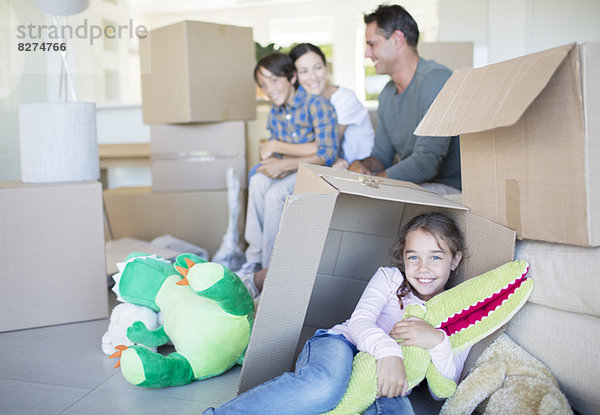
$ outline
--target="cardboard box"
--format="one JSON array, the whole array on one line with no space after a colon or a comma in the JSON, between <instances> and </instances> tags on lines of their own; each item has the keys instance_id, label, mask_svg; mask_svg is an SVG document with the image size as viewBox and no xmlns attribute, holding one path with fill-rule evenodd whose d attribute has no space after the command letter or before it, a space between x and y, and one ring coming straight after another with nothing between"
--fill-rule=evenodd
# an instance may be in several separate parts
<instances>
[{"instance_id":1,"label":"cardboard box","mask_svg":"<svg viewBox=\"0 0 600 415\"><path fill-rule=\"evenodd\" d=\"M227 188L226 177L227 170L231 167L239 179L241 188L246 188L247 174L245 159L244 155L232 156L198 155L200 156L183 156L171 159L167 159L152 157L151 162L152 189L156 192L220 190Z\"/></svg>"},{"instance_id":2,"label":"cardboard box","mask_svg":"<svg viewBox=\"0 0 600 415\"><path fill-rule=\"evenodd\" d=\"M245 123L241 121L232 121L228 122L202 123L173 125L163 124L150 126L150 151L152 155L209 155L234 156L245 155Z\"/></svg>"},{"instance_id":3,"label":"cardboard box","mask_svg":"<svg viewBox=\"0 0 600 415\"><path fill-rule=\"evenodd\" d=\"M212 121L243 120L255 118L256 101L253 74L255 59L252 29L227 25L190 21L185 21L149 31L148 37L140 40L140 55L142 78L142 106L144 123L148 124L201 122Z\"/></svg>"},{"instance_id":4,"label":"cardboard box","mask_svg":"<svg viewBox=\"0 0 600 415\"><path fill-rule=\"evenodd\" d=\"M317 166L300 165L295 191L287 200L275 246L240 378L239 391L242 392L291 369L298 346L318 328L328 328L348 318L353 310L366 285L379 266L389 266L393 264L390 252L400 227L415 215L431 211L445 212L456 220L467 240L468 254L459 268L453 284L513 260L515 233L511 230L470 213L466 207L425 190L413 184L384 178L378 183L360 179L359 175L346 171Z\"/></svg>"},{"instance_id":5,"label":"cardboard box","mask_svg":"<svg viewBox=\"0 0 600 415\"><path fill-rule=\"evenodd\" d=\"M220 246L228 225L228 213L227 191L201 191L160 193L152 192L151 187L124 187L115 189L105 190L103 194L106 216L114 239L129 237L150 241L156 237L168 234L206 249L212 257ZM242 190L238 199L241 207L238 222L238 228L242 243L245 220L247 191Z\"/></svg>"},{"instance_id":6,"label":"cardboard box","mask_svg":"<svg viewBox=\"0 0 600 415\"><path fill-rule=\"evenodd\" d=\"M444 65L453 70L473 66L473 54L474 42L418 42L418 48L419 56L429 60L433 59L437 62Z\"/></svg>"},{"instance_id":7,"label":"cardboard box","mask_svg":"<svg viewBox=\"0 0 600 415\"><path fill-rule=\"evenodd\" d=\"M588 43L581 45L570 44L480 68L456 71L445 85L416 130L415 134L441 136L461 134L462 180L463 202L475 213L516 230L519 238L588 246L600 246L600 162L600 119L597 115L600 108L600 43Z\"/></svg>"},{"instance_id":8,"label":"cardboard box","mask_svg":"<svg viewBox=\"0 0 600 415\"><path fill-rule=\"evenodd\" d=\"M0 260L2 267L0 274L0 331L14 330L95 319L108 317L108 294L105 268L101 186L99 182L82 182L78 183L44 184L0 183Z\"/></svg>"},{"instance_id":9,"label":"cardboard box","mask_svg":"<svg viewBox=\"0 0 600 415\"><path fill-rule=\"evenodd\" d=\"M247 173L245 153L246 142L244 122L240 121L176 125L151 125L151 163L152 187L155 191L223 190L227 188L226 179L226 170L232 166L239 179L241 188L247 188Z\"/></svg>"}]
</instances>

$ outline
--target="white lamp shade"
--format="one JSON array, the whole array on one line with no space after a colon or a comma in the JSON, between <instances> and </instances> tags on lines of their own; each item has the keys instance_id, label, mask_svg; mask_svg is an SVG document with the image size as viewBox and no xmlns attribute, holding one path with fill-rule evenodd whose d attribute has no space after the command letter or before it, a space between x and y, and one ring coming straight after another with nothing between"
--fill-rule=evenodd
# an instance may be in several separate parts
<instances>
[{"instance_id":1,"label":"white lamp shade","mask_svg":"<svg viewBox=\"0 0 600 415\"><path fill-rule=\"evenodd\" d=\"M89 0L31 0L35 7L44 12L50 14L63 16L75 14L79 13L83 11L87 8L89 4Z\"/></svg>"},{"instance_id":2,"label":"white lamp shade","mask_svg":"<svg viewBox=\"0 0 600 415\"><path fill-rule=\"evenodd\" d=\"M99 180L99 161L96 130L96 108L94 103L78 102L48 102L44 103L26 103L19 106L21 165L21 178L24 183L91 181Z\"/></svg>"}]
</instances>

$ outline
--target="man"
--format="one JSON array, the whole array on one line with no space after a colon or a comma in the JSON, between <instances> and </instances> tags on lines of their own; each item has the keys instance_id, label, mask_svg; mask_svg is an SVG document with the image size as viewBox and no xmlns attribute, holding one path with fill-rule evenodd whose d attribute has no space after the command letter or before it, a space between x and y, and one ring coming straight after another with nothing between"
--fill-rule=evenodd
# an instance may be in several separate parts
<instances>
[{"instance_id":1,"label":"man","mask_svg":"<svg viewBox=\"0 0 600 415\"><path fill-rule=\"evenodd\" d=\"M460 193L461 187L459 137L420 137L414 135L414 131L441 89L451 74L451 70L433 61L420 58L417 49L417 45L419 34L418 25L409 13L400 5L380 5L374 12L364 17L366 25L366 56L374 62L377 74L388 74L392 77L379 95L378 122L374 146L370 156L365 159L355 161L349 166L349 170L359 173L373 175L414 182L440 194Z\"/></svg>"}]
</instances>

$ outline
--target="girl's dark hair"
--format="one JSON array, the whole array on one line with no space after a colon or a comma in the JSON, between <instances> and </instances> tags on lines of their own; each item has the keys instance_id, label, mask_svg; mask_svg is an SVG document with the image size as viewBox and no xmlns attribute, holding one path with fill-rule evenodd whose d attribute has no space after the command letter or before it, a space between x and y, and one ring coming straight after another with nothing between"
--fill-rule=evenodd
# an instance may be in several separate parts
<instances>
[{"instance_id":1,"label":"girl's dark hair","mask_svg":"<svg viewBox=\"0 0 600 415\"><path fill-rule=\"evenodd\" d=\"M278 52L274 52L265 56L258 61L254 69L254 78L256 83L258 83L257 75L261 67L266 69L274 75L277 76L284 76L290 82L296 72L294 63L288 55Z\"/></svg>"},{"instance_id":2,"label":"girl's dark hair","mask_svg":"<svg viewBox=\"0 0 600 415\"><path fill-rule=\"evenodd\" d=\"M402 272L404 279L397 292L401 308L403 308L402 298L411 292L411 287L405 275L404 258L404 252L407 236L412 232L419 229L430 234L435 237L440 247L442 246L442 242L447 245L453 258L459 253L466 254L466 244L462 233L453 219L441 213L433 212L416 216L404 225L400 233L400 237L392 249L392 255L398 262L397 267Z\"/></svg>"},{"instance_id":3,"label":"girl's dark hair","mask_svg":"<svg viewBox=\"0 0 600 415\"><path fill-rule=\"evenodd\" d=\"M310 43L300 43L293 47L288 54L294 63L298 58L309 52L313 52L317 54L322 60L325 65L326 61L326 57L320 48Z\"/></svg>"},{"instance_id":4,"label":"girl's dark hair","mask_svg":"<svg viewBox=\"0 0 600 415\"><path fill-rule=\"evenodd\" d=\"M400 5L391 5L381 4L376 10L369 14L364 16L364 20L365 24L375 22L378 28L383 32L386 39L389 39L392 34L395 30L400 30L404 35L408 44L416 50L419 36L418 25L412 16Z\"/></svg>"}]
</instances>

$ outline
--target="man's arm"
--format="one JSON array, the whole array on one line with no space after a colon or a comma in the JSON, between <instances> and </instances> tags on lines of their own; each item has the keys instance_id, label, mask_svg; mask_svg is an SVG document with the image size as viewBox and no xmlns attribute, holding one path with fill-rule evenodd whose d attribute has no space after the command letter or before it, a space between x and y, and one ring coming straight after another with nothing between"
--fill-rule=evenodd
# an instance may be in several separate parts
<instances>
[{"instance_id":1,"label":"man's arm","mask_svg":"<svg viewBox=\"0 0 600 415\"><path fill-rule=\"evenodd\" d=\"M349 165L348 170L361 174L374 175L378 175L385 174L384 167L380 160L374 157L370 156L362 160L355 160ZM387 177L386 175L382 177Z\"/></svg>"}]
</instances>

